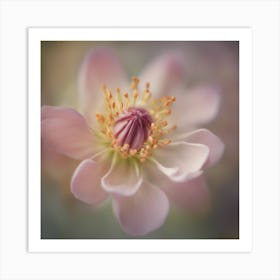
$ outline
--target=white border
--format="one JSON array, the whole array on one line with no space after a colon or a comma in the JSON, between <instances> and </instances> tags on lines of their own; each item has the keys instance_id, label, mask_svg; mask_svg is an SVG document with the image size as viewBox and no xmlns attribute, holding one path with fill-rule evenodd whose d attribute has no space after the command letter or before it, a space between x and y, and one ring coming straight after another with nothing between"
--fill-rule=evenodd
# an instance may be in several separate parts
<instances>
[{"instance_id":1,"label":"white border","mask_svg":"<svg viewBox=\"0 0 280 280\"><path fill-rule=\"evenodd\" d=\"M28 32L29 42L28 58L29 66L29 85L28 89L29 97L28 101L29 107L29 147L28 151L29 161L29 237L28 247L30 252L249 252L251 248L251 233L252 209L251 204L252 196L251 192L252 180L252 94L251 87L252 79L251 74L252 66L251 30L247 28L166 28L29 28ZM240 51L240 238L229 240L151 240L54 240L40 240L40 233L40 148L40 95L37 94L40 90L40 42L49 40L80 41L116 40L129 41L139 40L152 41L240 41Z\"/></svg>"},{"instance_id":2,"label":"white border","mask_svg":"<svg viewBox=\"0 0 280 280\"><path fill-rule=\"evenodd\" d=\"M247 280L280 279L280 232L279 151L279 116L280 109L279 88L280 10L279 0L217 0L155 1L151 0L129 1L93 1L71 0L57 1L1 0L0 5L0 49L1 139L0 232L0 280L28 280L56 280L60 279L75 280L107 280L111 279L128 280L136 279L140 280L180 280L184 279L199 280L211 279L216 280ZM74 26L78 27L95 26L150 26L155 24L159 26L184 26L209 27L250 26L253 32L253 147L253 241L251 253L227 253L151 254L60 254L52 253L30 254L27 250L27 168L26 140L27 126L27 77L27 42L26 29L31 26Z\"/></svg>"}]
</instances>

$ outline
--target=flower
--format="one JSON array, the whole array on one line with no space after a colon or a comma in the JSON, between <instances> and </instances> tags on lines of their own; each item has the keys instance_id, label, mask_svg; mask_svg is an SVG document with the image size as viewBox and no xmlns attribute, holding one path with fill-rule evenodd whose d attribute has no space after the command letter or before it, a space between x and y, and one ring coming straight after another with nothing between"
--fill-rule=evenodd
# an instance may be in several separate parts
<instances>
[{"instance_id":1,"label":"flower","mask_svg":"<svg viewBox=\"0 0 280 280\"><path fill-rule=\"evenodd\" d=\"M219 105L219 94L216 89L208 86L199 86L185 94L184 84L185 68L182 53L170 52L162 55L148 66L138 77L132 77L130 87L126 76L115 54L110 49L98 48L91 51L85 59L80 69L79 78L81 113L68 107L42 106L42 137L48 148L74 159L81 160L71 179L71 191L77 199L92 205L98 205L110 196L112 200L113 210L123 230L131 235L144 235L159 228L164 222L169 212L169 199L182 203L186 190L192 186L204 188L203 170L216 163L221 158L224 148L222 141L207 129L198 129L199 126L210 121L216 116Z\"/></svg>"}]
</instances>

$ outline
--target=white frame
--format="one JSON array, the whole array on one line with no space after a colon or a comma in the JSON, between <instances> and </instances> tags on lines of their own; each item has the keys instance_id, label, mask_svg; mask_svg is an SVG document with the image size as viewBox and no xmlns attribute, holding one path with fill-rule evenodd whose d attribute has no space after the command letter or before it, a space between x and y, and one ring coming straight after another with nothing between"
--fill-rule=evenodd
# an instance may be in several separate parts
<instances>
[{"instance_id":1,"label":"white frame","mask_svg":"<svg viewBox=\"0 0 280 280\"><path fill-rule=\"evenodd\" d=\"M69 0L59 1L1 0L0 5L0 49L1 77L0 88L1 98L0 102L1 128L0 241L0 279L7 280L15 279L46 280L65 279L69 280L118 279L127 280L138 279L189 279L193 280L204 279L224 280L229 279L255 280L270 279L280 279L279 265L280 261L280 245L279 139L279 107L280 47L279 0L185 0L150 0L124 1L110 0L91 1ZM250 27L252 31L253 61L253 158L252 227L253 231L252 250L248 253L194 253L172 254L103 254L81 253L70 254L46 253L28 253L27 248L27 155L26 151L27 115L27 28L33 26L41 27L72 26L78 27L97 26L155 26L216 27Z\"/></svg>"},{"instance_id":2,"label":"white frame","mask_svg":"<svg viewBox=\"0 0 280 280\"><path fill-rule=\"evenodd\" d=\"M28 247L30 252L247 252L251 250L251 212L252 161L252 123L251 58L252 53L251 44L251 29L245 28L133 28L29 28L28 32L29 42L29 68L29 150L29 240ZM40 161L40 97L38 93L41 87L40 82L41 41L102 41L108 39L112 41L203 41L239 41L240 97L240 159L239 206L240 210L239 229L239 239L209 239L151 240L117 240L97 239L85 240L41 239L40 200L41 196L40 189Z\"/></svg>"}]
</instances>

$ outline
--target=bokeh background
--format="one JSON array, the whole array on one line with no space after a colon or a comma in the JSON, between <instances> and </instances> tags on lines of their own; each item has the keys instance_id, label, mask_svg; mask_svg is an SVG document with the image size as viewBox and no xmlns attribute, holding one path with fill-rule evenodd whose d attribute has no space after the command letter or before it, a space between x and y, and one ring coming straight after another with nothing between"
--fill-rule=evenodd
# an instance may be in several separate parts
<instances>
[{"instance_id":1,"label":"bokeh background","mask_svg":"<svg viewBox=\"0 0 280 280\"><path fill-rule=\"evenodd\" d=\"M184 54L187 68L186 81L186 88L203 83L218 85L222 90L221 104L219 113L215 120L205 127L209 129L221 138L225 144L225 152L221 161L216 165L205 172L208 186L207 193L203 195L190 191L189 204L182 207L171 206L169 215L164 225L160 229L140 238L181 239L228 239L239 238L239 43L235 41L163 42L116 42L42 41L41 46L41 105L70 106L78 110L78 99L77 80L79 67L83 59L91 48L103 46L112 48L118 56L129 77L137 75L145 65L161 54L172 49L181 50ZM70 185L71 175L79 163L66 157L48 151L41 154L41 239L104 239L135 238L124 233L120 227L112 211L111 202L106 202L100 207L96 209L81 202L73 197L70 191Z\"/></svg>"}]
</instances>

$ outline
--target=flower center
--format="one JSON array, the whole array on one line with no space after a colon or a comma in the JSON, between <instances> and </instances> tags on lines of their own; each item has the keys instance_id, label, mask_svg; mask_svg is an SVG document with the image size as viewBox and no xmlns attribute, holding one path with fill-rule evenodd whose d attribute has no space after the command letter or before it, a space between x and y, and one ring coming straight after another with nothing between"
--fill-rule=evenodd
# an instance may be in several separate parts
<instances>
[{"instance_id":1,"label":"flower center","mask_svg":"<svg viewBox=\"0 0 280 280\"><path fill-rule=\"evenodd\" d=\"M171 113L170 107L175 100L175 97L164 96L159 99L152 99L149 87L149 83L147 83L143 93L139 94L138 89L139 79L133 77L131 85L132 93L121 93L121 89L117 88L114 96L111 90L104 85L102 87L104 98L104 113L97 113L96 118L100 126L100 134L104 144L120 154L122 158L132 157L136 157L142 162L152 155L153 151L158 148L162 148L172 142L165 136L177 127L169 125L166 119Z\"/></svg>"},{"instance_id":2,"label":"flower center","mask_svg":"<svg viewBox=\"0 0 280 280\"><path fill-rule=\"evenodd\" d=\"M152 118L144 108L130 107L126 111L119 115L114 124L113 129L113 133L115 138L118 145L123 146L127 144L130 150L136 149L138 151L143 145L147 140L150 134L150 130L152 122Z\"/></svg>"}]
</instances>

